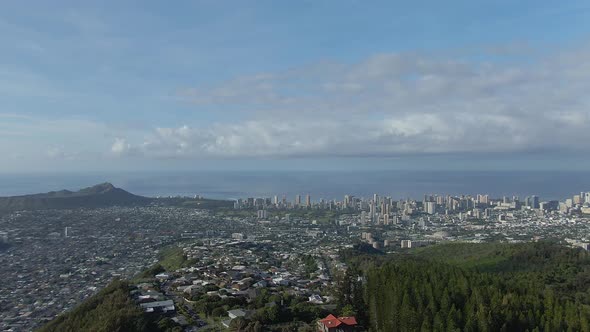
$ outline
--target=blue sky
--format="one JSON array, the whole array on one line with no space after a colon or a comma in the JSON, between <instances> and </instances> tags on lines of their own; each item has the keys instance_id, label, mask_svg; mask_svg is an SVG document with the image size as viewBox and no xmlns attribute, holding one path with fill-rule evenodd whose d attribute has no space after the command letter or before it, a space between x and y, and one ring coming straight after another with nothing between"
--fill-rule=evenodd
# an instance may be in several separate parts
<instances>
[{"instance_id":1,"label":"blue sky","mask_svg":"<svg viewBox=\"0 0 590 332\"><path fill-rule=\"evenodd\" d=\"M590 102L586 89L590 84L590 4L585 1L412 1L335 1L141 1L82 3L78 1L3 2L0 6L0 120L0 172L79 170L278 169L588 169Z\"/></svg>"}]
</instances>

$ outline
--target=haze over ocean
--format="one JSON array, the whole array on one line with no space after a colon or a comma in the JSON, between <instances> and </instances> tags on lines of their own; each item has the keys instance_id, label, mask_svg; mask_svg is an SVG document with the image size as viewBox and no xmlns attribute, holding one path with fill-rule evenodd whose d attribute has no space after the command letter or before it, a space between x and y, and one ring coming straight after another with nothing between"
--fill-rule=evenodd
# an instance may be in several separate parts
<instances>
[{"instance_id":1,"label":"haze over ocean","mask_svg":"<svg viewBox=\"0 0 590 332\"><path fill-rule=\"evenodd\" d=\"M438 194L465 195L487 194L496 197L517 195L522 199L529 195L538 195L541 200L564 199L582 191L590 191L590 172L554 171L397 171L390 171L231 171L160 172L118 173L30 174L0 174L0 196L20 195L65 189L76 190L103 182L111 182L115 185L136 194L147 196L192 195L198 194L208 198L231 199L250 197L269 197L286 195L288 201L293 201L296 194L311 194L312 200L327 199L340 199L347 194L363 197L368 197L375 193L399 199L408 198L421 199L424 194Z\"/></svg>"}]
</instances>

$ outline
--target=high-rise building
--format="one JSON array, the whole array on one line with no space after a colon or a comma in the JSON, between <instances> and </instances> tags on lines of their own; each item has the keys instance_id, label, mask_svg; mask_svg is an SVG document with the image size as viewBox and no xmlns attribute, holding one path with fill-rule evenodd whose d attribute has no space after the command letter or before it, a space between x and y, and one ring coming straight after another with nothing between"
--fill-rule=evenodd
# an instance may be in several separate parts
<instances>
[{"instance_id":1,"label":"high-rise building","mask_svg":"<svg viewBox=\"0 0 590 332\"><path fill-rule=\"evenodd\" d=\"M371 201L370 205L370 209L369 211L370 215L371 223L375 223L376 208L375 203L374 201Z\"/></svg>"},{"instance_id":2,"label":"high-rise building","mask_svg":"<svg viewBox=\"0 0 590 332\"><path fill-rule=\"evenodd\" d=\"M296 195L295 202L295 206L300 206L301 204L301 195Z\"/></svg>"},{"instance_id":3,"label":"high-rise building","mask_svg":"<svg viewBox=\"0 0 590 332\"><path fill-rule=\"evenodd\" d=\"M307 208L311 207L311 199L309 194L307 194L306 197L306 207L309 207Z\"/></svg>"},{"instance_id":4,"label":"high-rise building","mask_svg":"<svg viewBox=\"0 0 590 332\"><path fill-rule=\"evenodd\" d=\"M481 209L480 209L477 208L472 210L472 215L474 218L481 219L483 214Z\"/></svg>"},{"instance_id":5,"label":"high-rise building","mask_svg":"<svg viewBox=\"0 0 590 332\"><path fill-rule=\"evenodd\" d=\"M489 196L487 195L478 195L477 199L479 203L479 204L483 204L485 205L489 204Z\"/></svg>"},{"instance_id":6,"label":"high-rise building","mask_svg":"<svg viewBox=\"0 0 590 332\"><path fill-rule=\"evenodd\" d=\"M559 201L553 200L554 201L549 201L540 203L540 207L539 205L540 210L547 211L554 211L559 209Z\"/></svg>"},{"instance_id":7,"label":"high-rise building","mask_svg":"<svg viewBox=\"0 0 590 332\"><path fill-rule=\"evenodd\" d=\"M435 214L436 210L436 204L437 203L428 201L428 202L425 203L425 212L429 214Z\"/></svg>"},{"instance_id":8,"label":"high-rise building","mask_svg":"<svg viewBox=\"0 0 590 332\"><path fill-rule=\"evenodd\" d=\"M534 195L532 196L531 197L531 202L532 208L538 209L540 206L539 201L539 197L535 195Z\"/></svg>"},{"instance_id":9,"label":"high-rise building","mask_svg":"<svg viewBox=\"0 0 590 332\"><path fill-rule=\"evenodd\" d=\"M254 201L254 206L257 207L262 207L264 205L265 201L263 198L255 198Z\"/></svg>"},{"instance_id":10,"label":"high-rise building","mask_svg":"<svg viewBox=\"0 0 590 332\"><path fill-rule=\"evenodd\" d=\"M563 213L567 213L569 210L569 208L567 204L563 202L559 202L559 211Z\"/></svg>"},{"instance_id":11,"label":"high-rise building","mask_svg":"<svg viewBox=\"0 0 590 332\"><path fill-rule=\"evenodd\" d=\"M361 211L361 215L360 220L361 224L365 225L367 222L367 218L366 211Z\"/></svg>"}]
</instances>

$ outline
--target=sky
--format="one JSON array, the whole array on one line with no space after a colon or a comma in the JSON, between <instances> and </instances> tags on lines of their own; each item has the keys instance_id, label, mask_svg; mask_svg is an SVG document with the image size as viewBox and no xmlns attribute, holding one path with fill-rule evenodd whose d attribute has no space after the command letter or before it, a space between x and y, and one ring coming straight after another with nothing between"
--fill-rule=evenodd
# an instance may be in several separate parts
<instances>
[{"instance_id":1,"label":"sky","mask_svg":"<svg viewBox=\"0 0 590 332\"><path fill-rule=\"evenodd\" d=\"M0 173L71 171L280 170L382 170L395 169L480 170L587 170L590 166L590 9L589 1L355 1L351 0L281 1L214 1L0 1Z\"/></svg>"}]
</instances>

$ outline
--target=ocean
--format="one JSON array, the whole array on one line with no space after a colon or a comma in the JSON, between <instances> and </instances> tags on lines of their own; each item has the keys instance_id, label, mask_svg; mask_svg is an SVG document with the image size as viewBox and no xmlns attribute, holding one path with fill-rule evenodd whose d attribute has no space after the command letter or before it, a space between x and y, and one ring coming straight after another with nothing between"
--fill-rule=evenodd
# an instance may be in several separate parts
<instances>
[{"instance_id":1,"label":"ocean","mask_svg":"<svg viewBox=\"0 0 590 332\"><path fill-rule=\"evenodd\" d=\"M0 196L11 196L65 189L74 190L104 182L111 182L116 186L136 194L150 197L177 195L201 195L208 198L231 199L250 197L269 197L286 195L287 199L292 201L297 194L305 195L310 194L313 201L324 199L342 199L347 194L359 197L371 197L374 193L399 199L411 198L420 199L426 194L474 195L479 194L488 194L495 198L505 196L518 196L522 199L529 195L538 195L541 200L564 199L582 191L590 191L590 172L532 171L333 171L303 172L283 171L218 171L185 172L84 173L58 174L0 174Z\"/></svg>"}]
</instances>

